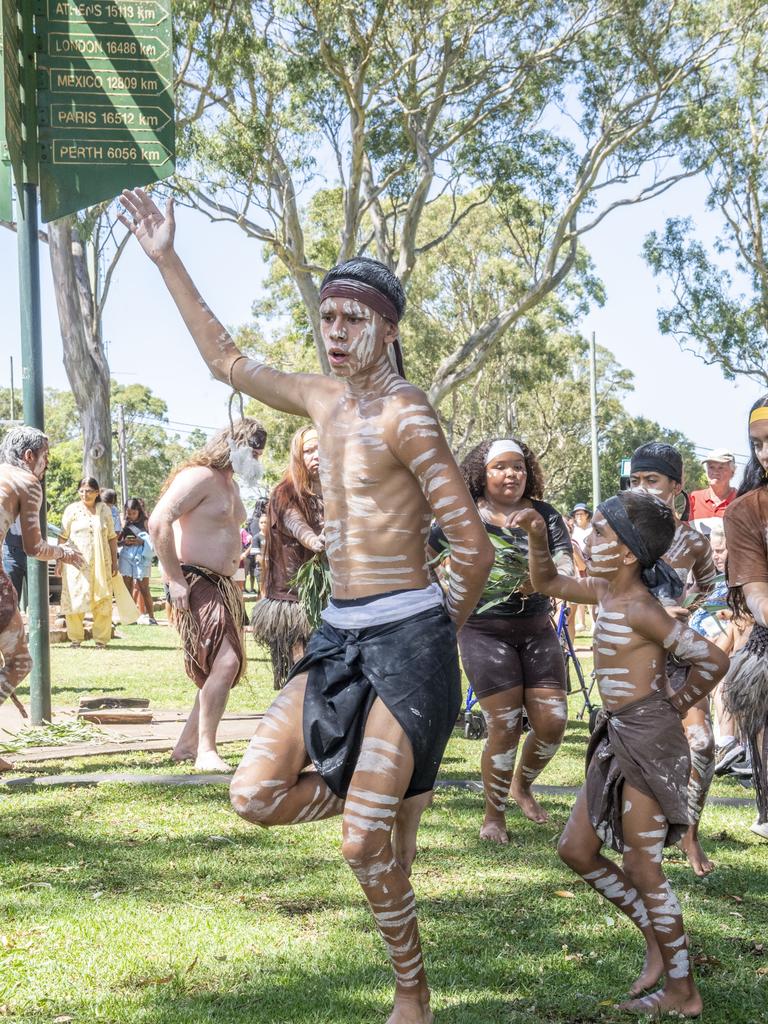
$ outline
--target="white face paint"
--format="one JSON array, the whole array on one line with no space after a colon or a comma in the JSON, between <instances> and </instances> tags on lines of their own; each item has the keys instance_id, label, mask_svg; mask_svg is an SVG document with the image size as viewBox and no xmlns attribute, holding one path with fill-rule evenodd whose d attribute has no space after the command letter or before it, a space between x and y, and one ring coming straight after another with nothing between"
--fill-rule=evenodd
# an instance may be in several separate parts
<instances>
[{"instance_id":1,"label":"white face paint","mask_svg":"<svg viewBox=\"0 0 768 1024\"><path fill-rule=\"evenodd\" d=\"M388 322L368 306L353 299L330 296L322 301L320 309L321 331L332 372L339 377L351 377L374 366L384 353L384 336ZM391 369L387 359L387 370Z\"/></svg>"}]
</instances>

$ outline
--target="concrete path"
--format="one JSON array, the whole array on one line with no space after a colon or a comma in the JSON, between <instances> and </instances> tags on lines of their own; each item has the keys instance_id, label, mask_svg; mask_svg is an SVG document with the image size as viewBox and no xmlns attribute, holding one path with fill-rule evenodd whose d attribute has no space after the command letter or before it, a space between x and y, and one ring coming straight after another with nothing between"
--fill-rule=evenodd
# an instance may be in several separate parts
<instances>
[{"instance_id":1,"label":"concrete path","mask_svg":"<svg viewBox=\"0 0 768 1024\"><path fill-rule=\"evenodd\" d=\"M103 742L72 743L66 746L35 747L5 756L15 764L21 764L134 751L160 751L173 750L189 711L154 710L152 723L129 724L125 723L93 726L103 734ZM225 713L217 733L219 742L230 742L250 739L256 730L256 726L263 714ZM24 724L18 712L12 708L13 716L6 711L7 702L2 707L3 713L0 719L0 729L14 735ZM54 723L76 721L75 711L58 709L53 714ZM0 742L4 736L0 732Z\"/></svg>"},{"instance_id":2,"label":"concrete path","mask_svg":"<svg viewBox=\"0 0 768 1024\"><path fill-rule=\"evenodd\" d=\"M12 789L60 787L92 787L102 784L157 785L172 787L185 786L230 785L232 774L204 774L191 772L187 774L146 774L122 772L95 772L93 773L51 776L29 776L4 782L0 775L0 785ZM458 788L482 793L482 784L476 780L437 780L436 788ZM568 787L542 785L533 787L537 794L563 796L576 796L579 787ZM754 806L754 799L737 797L710 797L707 802L722 806Z\"/></svg>"}]
</instances>

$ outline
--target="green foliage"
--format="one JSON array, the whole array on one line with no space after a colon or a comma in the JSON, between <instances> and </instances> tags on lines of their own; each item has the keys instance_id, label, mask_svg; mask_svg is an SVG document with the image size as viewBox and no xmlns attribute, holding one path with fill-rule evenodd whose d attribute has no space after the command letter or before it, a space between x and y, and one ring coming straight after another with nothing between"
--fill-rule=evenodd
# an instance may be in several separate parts
<instances>
[{"instance_id":1,"label":"green foliage","mask_svg":"<svg viewBox=\"0 0 768 1024\"><path fill-rule=\"evenodd\" d=\"M663 231L649 234L643 252L655 275L665 281L671 291L671 304L658 310L659 329L707 363L719 365L728 380L743 375L768 386L768 270L765 241L768 222L768 10L763 3L752 11L748 30L737 42L726 61L704 73L708 89L687 106L678 123L681 159L689 168L703 168L709 190L707 205L720 221L715 244L710 250L697 238L691 219L670 218Z\"/></svg>"},{"instance_id":2,"label":"green foliage","mask_svg":"<svg viewBox=\"0 0 768 1024\"><path fill-rule=\"evenodd\" d=\"M64 441L52 446L49 453L49 462L46 478L46 496L49 520L55 525L59 525L65 508L74 501L78 500L77 488L83 472L82 457L82 442L78 439Z\"/></svg>"},{"instance_id":3,"label":"green foliage","mask_svg":"<svg viewBox=\"0 0 768 1024\"><path fill-rule=\"evenodd\" d=\"M568 278L589 277L578 242L618 206L650 199L687 173L677 165L680 119L694 93L709 96L707 75L749 20L748 2L726 6L716 0L671 0L666 4L593 0L545 4L507 0L477 0L470 13L458 0L415 5L412 0L298 3L263 0L224 5L182 0L175 8L177 50L181 186L191 203L216 220L228 220L262 243L296 287L306 313L292 316L293 327L312 340L323 363L317 316L319 278L329 265L363 251L383 260L407 285L445 240L455 239L455 274L459 255L471 259L476 252L486 288L468 313L432 338L443 354L429 383L437 402L477 373L510 327L523 330L534 310L554 296L569 305ZM498 258L492 267L481 252L486 235L495 240ZM429 319L440 313L439 286L424 313ZM491 220L470 222L467 211L485 208ZM597 296L584 287L582 303Z\"/></svg>"}]
</instances>

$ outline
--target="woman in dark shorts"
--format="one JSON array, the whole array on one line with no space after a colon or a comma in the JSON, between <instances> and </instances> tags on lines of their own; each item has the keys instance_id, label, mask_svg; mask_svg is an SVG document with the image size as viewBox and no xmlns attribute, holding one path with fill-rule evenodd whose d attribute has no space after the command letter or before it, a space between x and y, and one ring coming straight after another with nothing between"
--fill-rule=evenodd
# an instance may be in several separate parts
<instances>
[{"instance_id":1,"label":"woman in dark shorts","mask_svg":"<svg viewBox=\"0 0 768 1024\"><path fill-rule=\"evenodd\" d=\"M529 819L542 824L548 817L531 793L531 786L560 747L567 720L566 677L561 647L549 618L550 599L524 588L487 610L479 611L492 595L486 592L458 636L463 667L484 713L489 733L481 763L485 797L485 818L479 837L502 844L509 842L505 818L506 804L509 793ZM527 555L527 536L522 530L503 530L510 516L525 508L533 508L545 518L551 553L562 572L573 571L572 548L566 525L554 507L541 500L544 482L539 463L528 447L517 439L486 440L471 451L460 467L490 535L510 541ZM515 769L524 708L531 727ZM442 531L435 526L430 535L429 545L436 553L446 548Z\"/></svg>"}]
</instances>

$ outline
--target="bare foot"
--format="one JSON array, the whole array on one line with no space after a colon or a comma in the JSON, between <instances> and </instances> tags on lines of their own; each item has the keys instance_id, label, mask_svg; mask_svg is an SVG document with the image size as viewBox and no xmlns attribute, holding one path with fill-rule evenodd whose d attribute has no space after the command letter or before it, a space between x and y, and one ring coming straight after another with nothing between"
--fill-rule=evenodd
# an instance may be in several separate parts
<instances>
[{"instance_id":1,"label":"bare foot","mask_svg":"<svg viewBox=\"0 0 768 1024\"><path fill-rule=\"evenodd\" d=\"M673 1013L687 1017L696 1017L701 1014L703 1007L702 999L695 986L691 982L690 992L685 994L674 992L668 992L663 988L649 995L620 1004L619 1009L626 1012L656 1016Z\"/></svg>"},{"instance_id":2,"label":"bare foot","mask_svg":"<svg viewBox=\"0 0 768 1024\"><path fill-rule=\"evenodd\" d=\"M396 994L393 1011L386 1024L433 1024L435 1018L430 1008L428 992L425 998L406 998Z\"/></svg>"},{"instance_id":3,"label":"bare foot","mask_svg":"<svg viewBox=\"0 0 768 1024\"><path fill-rule=\"evenodd\" d=\"M479 834L479 839L502 845L509 845L509 837L504 816L490 816L487 812Z\"/></svg>"},{"instance_id":4,"label":"bare foot","mask_svg":"<svg viewBox=\"0 0 768 1024\"><path fill-rule=\"evenodd\" d=\"M510 789L510 794L518 805L525 816L536 823L542 824L548 822L548 814L534 798L529 788L523 786L516 777L513 778Z\"/></svg>"},{"instance_id":5,"label":"bare foot","mask_svg":"<svg viewBox=\"0 0 768 1024\"><path fill-rule=\"evenodd\" d=\"M706 855L697 836L690 828L683 838L678 843L679 848L685 852L689 860L691 866L695 874L699 877L705 877L715 869L715 865Z\"/></svg>"},{"instance_id":6,"label":"bare foot","mask_svg":"<svg viewBox=\"0 0 768 1024\"><path fill-rule=\"evenodd\" d=\"M15 766L4 758L0 757L0 772L13 771Z\"/></svg>"},{"instance_id":7,"label":"bare foot","mask_svg":"<svg viewBox=\"0 0 768 1024\"><path fill-rule=\"evenodd\" d=\"M172 752L170 756L173 763L181 763L196 760L197 754L196 749L187 749L177 747Z\"/></svg>"},{"instance_id":8,"label":"bare foot","mask_svg":"<svg viewBox=\"0 0 768 1024\"><path fill-rule=\"evenodd\" d=\"M659 948L657 944L646 948L645 958L642 972L629 988L629 996L636 997L656 985L664 973L664 967Z\"/></svg>"},{"instance_id":9,"label":"bare foot","mask_svg":"<svg viewBox=\"0 0 768 1024\"><path fill-rule=\"evenodd\" d=\"M433 798L433 791L402 800L397 813L393 830L392 842L395 859L409 878L416 855L416 839L421 817L425 809L431 805ZM412 1018L416 1020L422 1018Z\"/></svg>"},{"instance_id":10,"label":"bare foot","mask_svg":"<svg viewBox=\"0 0 768 1024\"><path fill-rule=\"evenodd\" d=\"M216 751L208 751L198 755L195 761L195 770L202 772L218 772L227 773L233 770L231 766L220 757Z\"/></svg>"}]
</instances>

